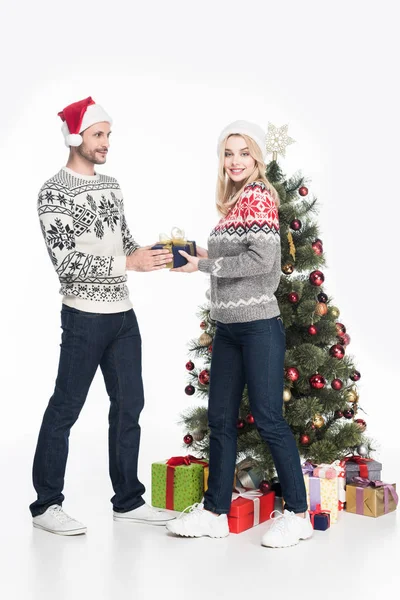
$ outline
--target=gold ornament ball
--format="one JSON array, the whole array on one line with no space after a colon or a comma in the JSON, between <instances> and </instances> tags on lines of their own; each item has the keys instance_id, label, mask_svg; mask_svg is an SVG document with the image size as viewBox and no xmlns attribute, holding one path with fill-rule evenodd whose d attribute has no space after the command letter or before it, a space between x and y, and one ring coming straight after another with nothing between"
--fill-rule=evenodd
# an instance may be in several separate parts
<instances>
[{"instance_id":1,"label":"gold ornament ball","mask_svg":"<svg viewBox=\"0 0 400 600\"><path fill-rule=\"evenodd\" d=\"M209 346L211 343L213 339L208 333L204 332L199 338L199 342L201 346Z\"/></svg>"},{"instance_id":2,"label":"gold ornament ball","mask_svg":"<svg viewBox=\"0 0 400 600\"><path fill-rule=\"evenodd\" d=\"M327 314L328 310L326 303L320 302L316 304L315 313L320 316L323 316Z\"/></svg>"},{"instance_id":3,"label":"gold ornament ball","mask_svg":"<svg viewBox=\"0 0 400 600\"><path fill-rule=\"evenodd\" d=\"M286 264L282 266L282 269L283 273L289 275L293 273L294 269L294 265L291 263L286 263Z\"/></svg>"},{"instance_id":4,"label":"gold ornament ball","mask_svg":"<svg viewBox=\"0 0 400 600\"><path fill-rule=\"evenodd\" d=\"M313 425L314 423L315 427L320 428L324 426L325 422L324 418L321 415L317 414L316 414L313 419Z\"/></svg>"},{"instance_id":5,"label":"gold ornament ball","mask_svg":"<svg viewBox=\"0 0 400 600\"><path fill-rule=\"evenodd\" d=\"M357 389L352 387L346 393L345 397L347 402L352 403L357 403L359 398L359 395Z\"/></svg>"},{"instance_id":6,"label":"gold ornament ball","mask_svg":"<svg viewBox=\"0 0 400 600\"><path fill-rule=\"evenodd\" d=\"M292 397L292 394L289 388L284 388L283 395L283 400L286 402L290 401Z\"/></svg>"},{"instance_id":7,"label":"gold ornament ball","mask_svg":"<svg viewBox=\"0 0 400 600\"><path fill-rule=\"evenodd\" d=\"M335 318L339 318L340 314L340 312L338 308L334 306L331 306L330 309L331 315Z\"/></svg>"}]
</instances>

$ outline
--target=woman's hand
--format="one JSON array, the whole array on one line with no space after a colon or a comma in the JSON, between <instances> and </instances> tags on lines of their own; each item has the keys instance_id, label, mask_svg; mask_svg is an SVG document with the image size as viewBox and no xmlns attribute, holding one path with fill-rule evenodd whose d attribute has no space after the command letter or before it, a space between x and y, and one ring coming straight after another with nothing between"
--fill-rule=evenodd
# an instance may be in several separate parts
<instances>
[{"instance_id":1,"label":"woman's hand","mask_svg":"<svg viewBox=\"0 0 400 600\"><path fill-rule=\"evenodd\" d=\"M179 252L183 257L187 259L188 263L187 264L183 266L178 268L170 269L170 271L175 272L181 272L190 273L198 271L198 263L200 259L199 257L195 257L190 255L184 251L183 250L179 250Z\"/></svg>"},{"instance_id":2,"label":"woman's hand","mask_svg":"<svg viewBox=\"0 0 400 600\"><path fill-rule=\"evenodd\" d=\"M208 251L202 247L196 246L197 255L199 258L203 258L207 259L208 257Z\"/></svg>"}]
</instances>

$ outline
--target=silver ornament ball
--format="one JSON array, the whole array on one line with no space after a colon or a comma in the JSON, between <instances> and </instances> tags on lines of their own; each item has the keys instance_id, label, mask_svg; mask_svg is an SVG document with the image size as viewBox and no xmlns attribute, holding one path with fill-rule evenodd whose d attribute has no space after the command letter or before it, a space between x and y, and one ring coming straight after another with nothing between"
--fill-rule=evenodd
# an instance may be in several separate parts
<instances>
[{"instance_id":1,"label":"silver ornament ball","mask_svg":"<svg viewBox=\"0 0 400 600\"><path fill-rule=\"evenodd\" d=\"M368 455L368 451L367 447L363 444L362 444L357 447L357 453L361 456L363 457Z\"/></svg>"},{"instance_id":2,"label":"silver ornament ball","mask_svg":"<svg viewBox=\"0 0 400 600\"><path fill-rule=\"evenodd\" d=\"M203 440L205 436L205 435L204 431L197 429L195 430L194 430L192 434L193 438L196 442L199 442Z\"/></svg>"}]
</instances>

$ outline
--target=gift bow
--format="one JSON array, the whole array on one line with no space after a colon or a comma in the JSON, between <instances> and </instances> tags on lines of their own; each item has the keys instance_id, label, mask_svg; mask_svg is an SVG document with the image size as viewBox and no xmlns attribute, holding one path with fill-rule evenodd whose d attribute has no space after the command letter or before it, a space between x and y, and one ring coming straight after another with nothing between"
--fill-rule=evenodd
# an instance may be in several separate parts
<instances>
[{"instance_id":1,"label":"gift bow","mask_svg":"<svg viewBox=\"0 0 400 600\"><path fill-rule=\"evenodd\" d=\"M340 463L341 465L345 466L347 462L351 462L356 463L359 467L360 476L363 478L368 478L369 473L368 472L368 468L367 464L368 462L372 462L372 459L362 457L354 455L354 456L347 457L343 459Z\"/></svg>"},{"instance_id":2,"label":"gift bow","mask_svg":"<svg viewBox=\"0 0 400 600\"><path fill-rule=\"evenodd\" d=\"M169 236L163 232L159 236L159 241L166 244L169 243L173 245L185 245L186 242L185 231L177 227L173 227L171 231L171 235Z\"/></svg>"},{"instance_id":3,"label":"gift bow","mask_svg":"<svg viewBox=\"0 0 400 600\"><path fill-rule=\"evenodd\" d=\"M308 474L309 475L313 475L313 474L315 467L311 462L305 462L302 466L302 471L304 475Z\"/></svg>"},{"instance_id":4,"label":"gift bow","mask_svg":"<svg viewBox=\"0 0 400 600\"><path fill-rule=\"evenodd\" d=\"M171 467L181 466L185 465L187 466L191 464L202 464L203 466L207 466L208 462L201 459L199 459L191 455L186 455L188 456L184 456L172 457L167 460L167 465Z\"/></svg>"},{"instance_id":5,"label":"gift bow","mask_svg":"<svg viewBox=\"0 0 400 600\"><path fill-rule=\"evenodd\" d=\"M365 488L369 487L378 488L384 488L384 511L386 515L389 509L389 491L396 505L398 505L398 495L393 485L383 482L379 480L373 481L366 478L358 477L353 477L352 482L359 488ZM356 509L358 514L363 514L363 496L356 491Z\"/></svg>"},{"instance_id":6,"label":"gift bow","mask_svg":"<svg viewBox=\"0 0 400 600\"><path fill-rule=\"evenodd\" d=\"M166 508L170 510L174 510L174 471L177 466L188 466L192 464L199 464L203 466L203 467L208 466L208 462L197 458L191 455L184 456L172 457L166 461L167 467L166 496Z\"/></svg>"},{"instance_id":7,"label":"gift bow","mask_svg":"<svg viewBox=\"0 0 400 600\"><path fill-rule=\"evenodd\" d=\"M314 528L314 523L315 515L319 514L323 514L330 513L331 511L327 509L322 510L321 508L321 504L317 504L314 510L309 510L310 517L313 528Z\"/></svg>"},{"instance_id":8,"label":"gift bow","mask_svg":"<svg viewBox=\"0 0 400 600\"><path fill-rule=\"evenodd\" d=\"M236 487L234 492L232 494L232 502L240 497L253 500L254 508L253 526L259 525L260 521L260 502L259 498L264 495L260 490L251 489L247 489L240 487Z\"/></svg>"}]
</instances>

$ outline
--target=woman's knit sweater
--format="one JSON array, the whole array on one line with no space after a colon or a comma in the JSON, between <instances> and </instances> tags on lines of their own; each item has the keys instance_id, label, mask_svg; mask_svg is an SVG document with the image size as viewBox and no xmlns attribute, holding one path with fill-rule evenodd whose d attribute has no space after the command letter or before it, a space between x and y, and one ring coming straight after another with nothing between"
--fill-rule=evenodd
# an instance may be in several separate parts
<instances>
[{"instance_id":1,"label":"woman's knit sweater","mask_svg":"<svg viewBox=\"0 0 400 600\"><path fill-rule=\"evenodd\" d=\"M274 294L279 284L281 272L280 234L277 208L266 187L261 181L246 185L238 200L227 215L221 219L211 232L208 241L208 259L201 259L198 264L199 270L211 274L210 315L212 319L223 323L246 322L273 317L279 315L279 307Z\"/></svg>"}]
</instances>

